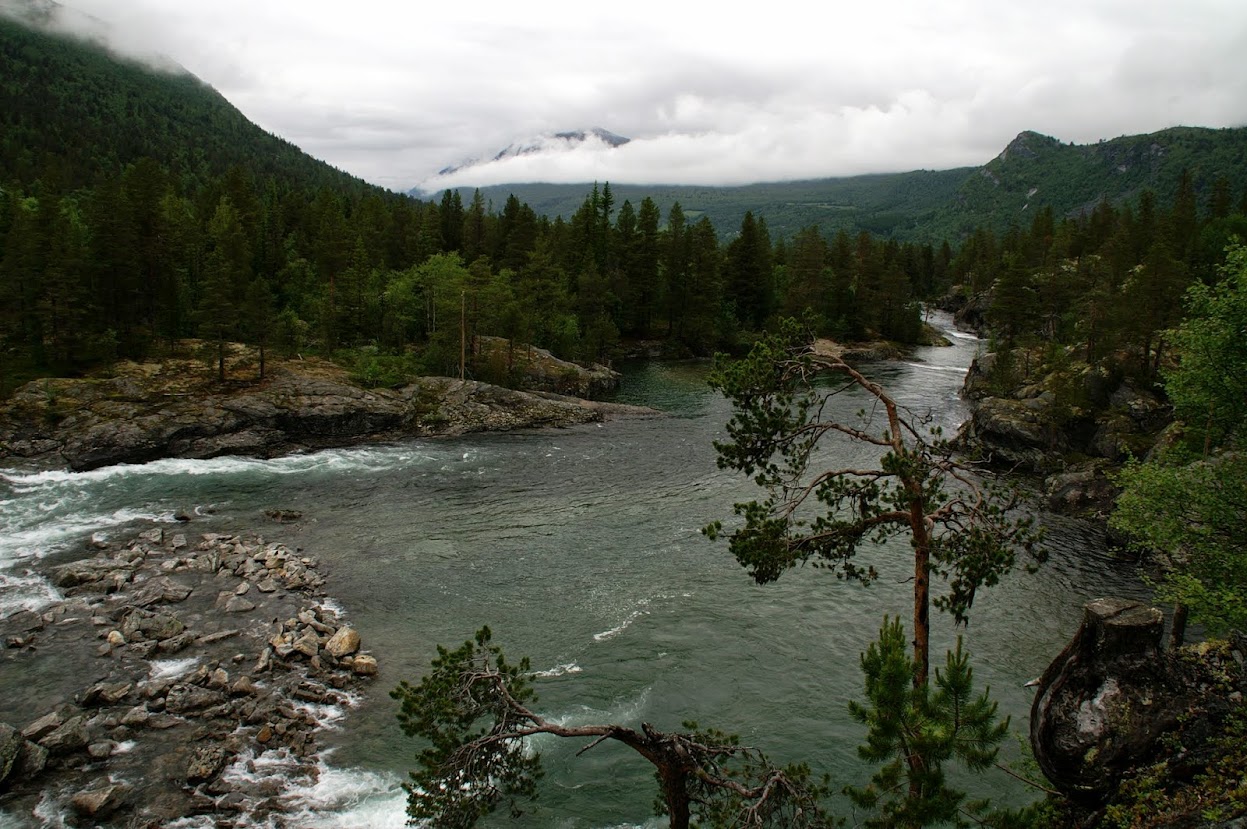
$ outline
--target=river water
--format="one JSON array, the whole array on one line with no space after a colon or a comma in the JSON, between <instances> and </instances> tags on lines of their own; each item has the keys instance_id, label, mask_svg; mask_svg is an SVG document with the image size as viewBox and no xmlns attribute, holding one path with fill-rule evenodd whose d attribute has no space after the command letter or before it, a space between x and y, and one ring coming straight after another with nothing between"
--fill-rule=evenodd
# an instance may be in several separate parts
<instances>
[{"instance_id":1,"label":"river water","mask_svg":"<svg viewBox=\"0 0 1247 829\"><path fill-rule=\"evenodd\" d=\"M621 398L662 408L671 416L533 433L497 434L328 451L279 459L173 460L80 473L4 471L0 477L0 615L56 596L31 567L34 557L62 557L93 531L117 534L194 508L196 531L262 529L267 539L297 545L320 558L331 592L382 666L375 688L323 740L331 748L319 782L296 792L305 809L292 826L403 826L405 796L400 787L418 747L398 730L388 692L401 680L417 681L439 644L457 645L486 623L510 656L529 655L538 674L539 711L567 723L644 721L672 731L687 719L737 734L782 762L803 760L832 775L835 788L869 776L855 753L864 731L847 714L846 702L862 696L858 657L887 613L908 619L907 543L866 553L883 577L867 589L810 566L788 573L776 585L756 586L728 554L725 542L709 543L697 530L756 493L740 476L716 469L712 440L722 437L730 406L707 388L702 364L650 364L628 371ZM1036 574L1015 573L977 600L967 629L954 632L950 618L934 614L933 662L960 632L973 656L977 681L986 682L1022 734L1032 696L1023 683L1039 675L1077 627L1082 603L1098 595L1142 595L1133 565L1113 558L1093 525L1045 515L1051 560ZM652 768L628 750L606 744L575 758L579 746L549 738L537 742L548 768L539 802L523 819L495 818L481 825L576 828L664 825L652 817ZM957 393L979 341L955 332L953 347L918 349L908 361L872 364L867 372L909 407L950 431L968 414ZM1031 796L1003 773L976 784L1014 804ZM269 508L298 509L305 517L295 525L274 525L262 516ZM863 447L839 445L824 461L870 460ZM870 402L863 395L832 398L845 418Z\"/></svg>"}]
</instances>

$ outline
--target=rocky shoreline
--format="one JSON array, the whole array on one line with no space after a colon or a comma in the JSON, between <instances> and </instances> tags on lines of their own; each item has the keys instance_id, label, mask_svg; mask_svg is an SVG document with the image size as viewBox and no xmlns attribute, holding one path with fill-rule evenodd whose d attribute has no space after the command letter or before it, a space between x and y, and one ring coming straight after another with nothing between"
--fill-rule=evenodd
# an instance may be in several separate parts
<instances>
[{"instance_id":1,"label":"rocky shoreline","mask_svg":"<svg viewBox=\"0 0 1247 829\"><path fill-rule=\"evenodd\" d=\"M107 378L59 378L33 381L20 388L0 410L0 462L21 462L84 471L121 463L141 463L163 458L205 459L225 455L271 457L311 450L419 437L452 436L472 432L572 426L616 417L659 414L648 408L591 401L550 392L513 390L474 381L427 376L401 388L363 388L352 381L345 370L324 360L287 360L274 365L264 379L222 385L205 376L202 365L189 360L118 364Z\"/></svg>"},{"instance_id":2,"label":"rocky shoreline","mask_svg":"<svg viewBox=\"0 0 1247 829\"><path fill-rule=\"evenodd\" d=\"M255 535L172 531L156 526L118 542L93 537L94 556L50 567L45 573L66 597L36 612L22 611L0 621L3 709L0 725L0 810L12 816L69 821L71 825L221 827L288 823L291 781L315 781L319 773L318 736L376 679L379 665L324 593L325 578L313 556ZM260 774L264 768L280 768L280 776Z\"/></svg>"}]
</instances>

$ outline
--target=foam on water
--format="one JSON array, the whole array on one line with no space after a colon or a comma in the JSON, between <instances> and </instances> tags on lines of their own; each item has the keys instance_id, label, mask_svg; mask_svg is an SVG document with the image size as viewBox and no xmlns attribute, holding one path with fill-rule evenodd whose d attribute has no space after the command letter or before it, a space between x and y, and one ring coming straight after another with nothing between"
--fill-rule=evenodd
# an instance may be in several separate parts
<instances>
[{"instance_id":1,"label":"foam on water","mask_svg":"<svg viewBox=\"0 0 1247 829\"><path fill-rule=\"evenodd\" d=\"M150 662L149 678L154 681L179 677L189 672L200 663L197 657L171 660L157 660Z\"/></svg>"},{"instance_id":2,"label":"foam on water","mask_svg":"<svg viewBox=\"0 0 1247 829\"><path fill-rule=\"evenodd\" d=\"M572 662L558 665L550 669L537 671L532 672L532 676L538 678L551 678L569 674L581 673L583 670L577 663Z\"/></svg>"},{"instance_id":3,"label":"foam on water","mask_svg":"<svg viewBox=\"0 0 1247 829\"><path fill-rule=\"evenodd\" d=\"M951 373L964 376L965 372L964 368L957 366L944 366L921 362L910 362L908 361L903 364L914 369L937 371Z\"/></svg>"},{"instance_id":4,"label":"foam on water","mask_svg":"<svg viewBox=\"0 0 1247 829\"><path fill-rule=\"evenodd\" d=\"M252 823L252 827L334 827L338 829L365 829L369 827L402 827L406 825L406 796L398 776L355 769L334 768L321 759L312 773L286 750L270 750L257 757L248 752L241 754L221 775L237 791L277 789L286 812L272 815L263 822Z\"/></svg>"},{"instance_id":5,"label":"foam on water","mask_svg":"<svg viewBox=\"0 0 1247 829\"><path fill-rule=\"evenodd\" d=\"M60 470L36 471L0 470L0 618L22 609L37 609L61 598L46 581L30 574L13 574L20 561L60 553L96 533L106 533L143 522L172 523L176 511L191 503L196 513L201 515L206 489L227 494L244 485L250 489L278 478L303 475L342 478L399 469L420 469L445 463L474 476L481 474L480 464L486 454L485 449L438 444L347 448L272 459L261 459L229 456L205 460L164 459L142 464L120 464L83 472Z\"/></svg>"},{"instance_id":6,"label":"foam on water","mask_svg":"<svg viewBox=\"0 0 1247 829\"><path fill-rule=\"evenodd\" d=\"M650 611L639 609L632 612L619 624L611 628L593 635L593 639L598 642L603 642L613 638L623 632L642 616L647 615Z\"/></svg>"}]
</instances>

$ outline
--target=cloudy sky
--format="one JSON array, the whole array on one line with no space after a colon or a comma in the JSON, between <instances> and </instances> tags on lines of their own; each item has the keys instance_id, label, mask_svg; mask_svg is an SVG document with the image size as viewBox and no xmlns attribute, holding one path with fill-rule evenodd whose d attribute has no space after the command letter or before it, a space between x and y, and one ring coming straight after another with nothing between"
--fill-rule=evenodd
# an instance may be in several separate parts
<instances>
[{"instance_id":1,"label":"cloudy sky","mask_svg":"<svg viewBox=\"0 0 1247 829\"><path fill-rule=\"evenodd\" d=\"M340 168L392 189L542 180L718 184L983 164L1025 128L1081 143L1179 125L1247 126L1247 2L1240 0L877 0L737 4L640 0L610 3L374 0L61 0L109 23L127 50L165 53L222 92L253 121ZM634 139L616 151L592 144L577 151L523 156L434 179L438 170L547 132L597 126Z\"/></svg>"}]
</instances>

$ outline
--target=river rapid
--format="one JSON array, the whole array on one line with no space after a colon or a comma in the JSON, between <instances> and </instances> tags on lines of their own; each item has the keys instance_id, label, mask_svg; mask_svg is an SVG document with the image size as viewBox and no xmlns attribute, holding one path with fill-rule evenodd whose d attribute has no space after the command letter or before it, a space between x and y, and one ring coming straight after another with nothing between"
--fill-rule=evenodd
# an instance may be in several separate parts
<instances>
[{"instance_id":1,"label":"river rapid","mask_svg":"<svg viewBox=\"0 0 1247 829\"><path fill-rule=\"evenodd\" d=\"M528 654L537 673L538 710L565 723L614 722L676 730L684 719L736 733L782 762L801 760L832 775L834 787L865 782L870 773L855 755L864 730L849 718L846 703L862 696L858 658L887 613L909 618L908 545L902 542L864 554L883 574L869 589L837 580L833 573L808 566L788 573L776 585L756 586L728 554L725 542L709 543L698 529L714 519L730 519L732 503L756 496L742 476L717 469L712 441L723 437L730 406L706 387L704 364L647 364L628 371L620 399L666 409L671 417L627 420L557 431L502 434L325 451L279 459L171 460L78 473L0 470L0 615L48 602L57 594L38 574L40 564L79 556L90 533L120 534L186 510L196 514L187 532L258 529L269 540L300 546L321 560L331 594L382 665L374 687L323 739L329 748L319 782L298 792L304 810L288 825L362 827L405 825L403 781L418 747L398 730L388 692L402 680L417 681L440 644L457 645L485 624L512 658ZM968 629L955 631L948 616L933 614L933 661L962 634L980 683L988 683L1017 732L1024 733L1032 694L1023 685L1040 674L1077 628L1082 603L1100 595L1144 596L1132 563L1113 558L1096 526L1045 514L1050 561L1034 576L1018 571L976 600ZM494 817L481 825L575 828L666 825L651 816L655 790L651 766L621 746L602 745L576 758L580 745L545 737L534 746L547 760L541 798L524 818ZM968 414L957 392L979 342L940 318L955 345L919 349L906 361L870 364L866 371L907 406L951 432ZM1002 773L977 784L1013 804L1032 796ZM841 444L821 459L828 464L870 460L866 448ZM861 393L832 398L844 418L871 402ZM263 516L271 508L301 511L301 521L278 526ZM8 692L39 694L38 683L5 683ZM0 825L24 826L16 816L0 814Z\"/></svg>"}]
</instances>

